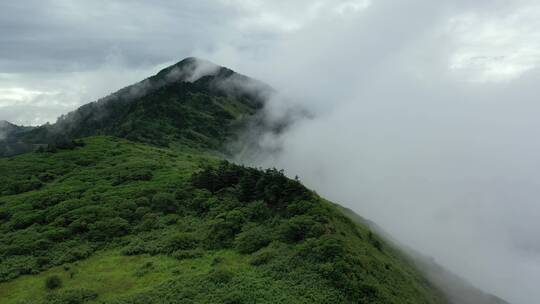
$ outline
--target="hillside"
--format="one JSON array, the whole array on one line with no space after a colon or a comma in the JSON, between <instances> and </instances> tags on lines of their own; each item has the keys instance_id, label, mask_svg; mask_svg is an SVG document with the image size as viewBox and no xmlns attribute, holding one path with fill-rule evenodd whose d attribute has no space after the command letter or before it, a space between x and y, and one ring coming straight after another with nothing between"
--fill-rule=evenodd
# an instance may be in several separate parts
<instances>
[{"instance_id":1,"label":"hillside","mask_svg":"<svg viewBox=\"0 0 540 304\"><path fill-rule=\"evenodd\" d=\"M34 146L31 144L23 142L17 139L23 134L33 129L32 127L28 127L18 126L6 121L0 120L0 156L10 156L33 150Z\"/></svg>"},{"instance_id":2,"label":"hillside","mask_svg":"<svg viewBox=\"0 0 540 304\"><path fill-rule=\"evenodd\" d=\"M363 226L354 224L334 207L295 181L274 170L261 171L226 163L205 154L158 148L111 137L91 137L82 139L80 147L55 152L29 153L17 157L0 159L2 194L18 189L19 194L3 195L0 204L0 282L0 302L65 303L76 298L79 303L97 300L109 303L274 303L316 303L361 301L367 303L444 303L439 295L402 256ZM46 279L54 276L60 277L62 286L49 292L45 286Z\"/></svg>"},{"instance_id":3,"label":"hillside","mask_svg":"<svg viewBox=\"0 0 540 304\"><path fill-rule=\"evenodd\" d=\"M92 135L108 135L160 146L168 146L172 144L201 148L219 150L226 141L233 140L238 131L244 127L251 116L263 107L264 97L273 90L266 85L230 70L199 59L187 58L140 82L122 89L102 99L82 106L78 109L59 118L56 123L43 125L35 128L22 128L17 132L10 131L8 136L0 137L0 155L14 155L35 150L41 145L54 144L64 145L73 139Z\"/></svg>"},{"instance_id":4,"label":"hillside","mask_svg":"<svg viewBox=\"0 0 540 304\"><path fill-rule=\"evenodd\" d=\"M443 292L446 296L448 302L454 304L509 304L508 302L496 296L487 293L474 286L465 279L458 276L440 265L431 257L422 254L413 248L397 241L383 229L375 223L364 218L355 213L351 210L337 205L340 210L354 222L363 225L376 232L390 244L401 249L409 257L414 264L434 286Z\"/></svg>"},{"instance_id":5,"label":"hillside","mask_svg":"<svg viewBox=\"0 0 540 304\"><path fill-rule=\"evenodd\" d=\"M299 180L287 178L281 170L243 167L223 160L224 147L248 125L274 130L259 115L271 88L225 68L192 58L188 58L135 85L128 87L62 117L54 124L28 128L5 124L5 134L0 147L21 147L3 155L19 154L0 159L0 303L351 303L456 303L417 270L416 264L383 238L369 225L303 186Z\"/></svg>"}]
</instances>

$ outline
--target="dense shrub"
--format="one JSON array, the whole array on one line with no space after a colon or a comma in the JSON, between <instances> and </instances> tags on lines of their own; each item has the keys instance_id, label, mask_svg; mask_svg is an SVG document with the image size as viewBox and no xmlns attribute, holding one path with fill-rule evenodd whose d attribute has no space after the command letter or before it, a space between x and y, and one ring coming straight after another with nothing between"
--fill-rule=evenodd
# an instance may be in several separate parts
<instances>
[{"instance_id":1,"label":"dense shrub","mask_svg":"<svg viewBox=\"0 0 540 304\"><path fill-rule=\"evenodd\" d=\"M87 150L61 151L53 155L31 153L32 166L38 164L44 167L21 173L22 181L38 180L49 184L31 193L3 197L0 206L0 281L8 281L25 274L35 274L50 268L86 258L98 250L119 250L126 255L155 255L156 267L146 267L144 263L130 273L141 277L153 271L175 277L115 303L156 303L181 300L187 303L234 303L273 299L287 303L333 302L340 303L401 303L387 299L394 296L379 286L380 281L396 290L395 299L404 295L402 276L393 273L409 268L392 260L392 250L382 251L382 241L363 227L348 221L336 208L302 186L298 180L289 180L279 169L259 170L223 162L216 166L207 167L190 177L189 175L199 163L215 163L196 154L188 158L169 150L138 146L125 158L127 148L117 143L118 139L107 139L112 143L93 155L77 154ZM97 294L87 290L65 291L61 288L48 294L49 303L80 303L95 300ZM0 169L8 168L0 178L1 182L17 179L9 161L0 161ZM189 268L162 269L175 261L162 255L184 261L178 264ZM96 165L80 168L81 163L91 163ZM406 301L412 303L433 303L428 301ZM178 156L174 159L168 156L169 152ZM149 169L155 177L145 174ZM50 176L39 174L46 171ZM259 298L260 292L267 297ZM65 273L73 272L76 266ZM290 290L283 286L294 286Z\"/></svg>"},{"instance_id":2,"label":"dense shrub","mask_svg":"<svg viewBox=\"0 0 540 304\"><path fill-rule=\"evenodd\" d=\"M370 231L368 234L368 239L371 244L378 250L381 251L383 250L381 241Z\"/></svg>"},{"instance_id":3,"label":"dense shrub","mask_svg":"<svg viewBox=\"0 0 540 304\"><path fill-rule=\"evenodd\" d=\"M272 169L268 169L264 171L231 164L227 162L222 162L218 168L208 167L193 175L192 180L192 184L196 187L206 189L213 193L229 187L236 187L236 194L238 199L243 202L255 200L261 200L274 210L279 211L286 208L287 202L309 199L311 198L310 192L297 180L288 179L284 174L282 170Z\"/></svg>"},{"instance_id":4,"label":"dense shrub","mask_svg":"<svg viewBox=\"0 0 540 304\"><path fill-rule=\"evenodd\" d=\"M122 169L117 174L112 184L112 185L116 186L121 185L128 182L137 181L148 181L152 179L153 175L151 168L141 167L132 167L126 166Z\"/></svg>"},{"instance_id":5,"label":"dense shrub","mask_svg":"<svg viewBox=\"0 0 540 304\"><path fill-rule=\"evenodd\" d=\"M167 253L171 253L180 250L186 250L195 248L198 244L199 241L197 237L192 233L181 232L177 232L165 240L165 245L164 249Z\"/></svg>"},{"instance_id":6,"label":"dense shrub","mask_svg":"<svg viewBox=\"0 0 540 304\"><path fill-rule=\"evenodd\" d=\"M239 210L233 210L228 212L220 214L215 218L208 222L208 233L206 239L208 248L218 248L229 247L232 245L235 235L240 232L245 221L245 217L243 213Z\"/></svg>"},{"instance_id":7,"label":"dense shrub","mask_svg":"<svg viewBox=\"0 0 540 304\"><path fill-rule=\"evenodd\" d=\"M341 260L345 256L344 245L341 240L332 235L325 235L318 239L313 238L308 240L304 243L300 245L298 249L298 253L301 258L312 262L323 263L333 261L337 261Z\"/></svg>"},{"instance_id":8,"label":"dense shrub","mask_svg":"<svg viewBox=\"0 0 540 304\"><path fill-rule=\"evenodd\" d=\"M152 199L152 207L157 210L159 211L166 212L176 212L178 209L178 203L174 195L170 193L159 193L155 195L154 195Z\"/></svg>"},{"instance_id":9,"label":"dense shrub","mask_svg":"<svg viewBox=\"0 0 540 304\"><path fill-rule=\"evenodd\" d=\"M172 253L172 256L177 259L180 260L196 258L198 258L203 256L204 252L202 249L190 249L188 250L178 250Z\"/></svg>"},{"instance_id":10,"label":"dense shrub","mask_svg":"<svg viewBox=\"0 0 540 304\"><path fill-rule=\"evenodd\" d=\"M105 218L94 223L88 226L89 228L89 237L94 240L101 241L124 235L129 232L129 222L119 217L114 217L112 218Z\"/></svg>"},{"instance_id":11,"label":"dense shrub","mask_svg":"<svg viewBox=\"0 0 540 304\"><path fill-rule=\"evenodd\" d=\"M271 211L263 201L255 201L249 204L244 208L246 216L250 221L259 222L263 222L267 221L272 218L272 213Z\"/></svg>"},{"instance_id":12,"label":"dense shrub","mask_svg":"<svg viewBox=\"0 0 540 304\"><path fill-rule=\"evenodd\" d=\"M213 268L207 275L208 279L209 280L214 283L219 284L225 284L229 282L233 277L233 273L231 271L224 269L217 268Z\"/></svg>"},{"instance_id":13,"label":"dense shrub","mask_svg":"<svg viewBox=\"0 0 540 304\"><path fill-rule=\"evenodd\" d=\"M278 228L278 233L281 239L286 242L298 242L310 237L318 237L324 233L324 226L320 222L316 221L313 217L305 215L301 215L299 216L295 216L290 219L284 220Z\"/></svg>"},{"instance_id":14,"label":"dense shrub","mask_svg":"<svg viewBox=\"0 0 540 304\"><path fill-rule=\"evenodd\" d=\"M286 255L287 251L285 247L281 244L277 242L273 242L268 246L254 253L250 261L250 264L257 266L266 264L276 257L282 255L280 256Z\"/></svg>"},{"instance_id":15,"label":"dense shrub","mask_svg":"<svg viewBox=\"0 0 540 304\"><path fill-rule=\"evenodd\" d=\"M17 277L20 275L38 273L39 269L36 258L31 256L19 255L14 255L3 258L0 264L0 281L7 281Z\"/></svg>"},{"instance_id":16,"label":"dense shrub","mask_svg":"<svg viewBox=\"0 0 540 304\"><path fill-rule=\"evenodd\" d=\"M306 213L314 207L314 205L312 202L304 200L299 200L289 204L287 207L287 211L290 216L301 215Z\"/></svg>"},{"instance_id":17,"label":"dense shrub","mask_svg":"<svg viewBox=\"0 0 540 304\"><path fill-rule=\"evenodd\" d=\"M247 225L242 232L237 235L235 241L235 248L241 253L247 254L252 253L264 247L270 243L273 237L271 229L258 225L252 224L254 225Z\"/></svg>"},{"instance_id":18,"label":"dense shrub","mask_svg":"<svg viewBox=\"0 0 540 304\"><path fill-rule=\"evenodd\" d=\"M61 287L62 285L62 281L59 276L53 275L48 277L45 280L45 287L50 290L56 289Z\"/></svg>"},{"instance_id":19,"label":"dense shrub","mask_svg":"<svg viewBox=\"0 0 540 304\"><path fill-rule=\"evenodd\" d=\"M145 214L144 214L137 228L138 231L149 231L153 229L156 229L160 227L159 218L159 214L155 213L147 213Z\"/></svg>"},{"instance_id":20,"label":"dense shrub","mask_svg":"<svg viewBox=\"0 0 540 304\"><path fill-rule=\"evenodd\" d=\"M80 304L92 301L98 298L98 294L94 291L86 289L71 289L47 295L46 300L44 304Z\"/></svg>"},{"instance_id":21,"label":"dense shrub","mask_svg":"<svg viewBox=\"0 0 540 304\"><path fill-rule=\"evenodd\" d=\"M147 249L146 250L145 242L139 238L136 238L130 242L122 249L121 253L125 255L136 255L146 253Z\"/></svg>"},{"instance_id":22,"label":"dense shrub","mask_svg":"<svg viewBox=\"0 0 540 304\"><path fill-rule=\"evenodd\" d=\"M39 189L44 185L36 176L32 175L26 175L24 176L20 176L16 179L3 180L0 186L0 194L5 195L13 195Z\"/></svg>"}]
</instances>

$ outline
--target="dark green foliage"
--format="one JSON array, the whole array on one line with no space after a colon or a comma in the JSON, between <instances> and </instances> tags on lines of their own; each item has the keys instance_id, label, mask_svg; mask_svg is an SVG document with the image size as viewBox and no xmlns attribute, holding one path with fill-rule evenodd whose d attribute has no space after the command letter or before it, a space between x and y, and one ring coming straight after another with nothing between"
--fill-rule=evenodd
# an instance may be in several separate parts
<instances>
[{"instance_id":1,"label":"dark green foliage","mask_svg":"<svg viewBox=\"0 0 540 304\"><path fill-rule=\"evenodd\" d=\"M152 199L152 207L155 209L159 211L166 212L175 212L179 209L178 203L176 200L175 196L169 193L157 193Z\"/></svg>"},{"instance_id":2,"label":"dark green foliage","mask_svg":"<svg viewBox=\"0 0 540 304\"><path fill-rule=\"evenodd\" d=\"M146 181L151 180L152 176L152 172L150 168L127 168L120 172L120 173L113 182L113 185L120 185L130 181Z\"/></svg>"},{"instance_id":3,"label":"dark green foliage","mask_svg":"<svg viewBox=\"0 0 540 304\"><path fill-rule=\"evenodd\" d=\"M43 185L43 184L39 179L34 176L30 176L32 177L29 177L25 180L14 181L7 184L3 185L3 194L6 195L12 195L40 189Z\"/></svg>"},{"instance_id":4,"label":"dark green foliage","mask_svg":"<svg viewBox=\"0 0 540 304\"><path fill-rule=\"evenodd\" d=\"M148 262L144 264L134 273L135 276L140 277L141 277L155 270L154 266L152 262Z\"/></svg>"},{"instance_id":5,"label":"dark green foliage","mask_svg":"<svg viewBox=\"0 0 540 304\"><path fill-rule=\"evenodd\" d=\"M92 224L88 225L88 236L91 240L102 241L124 235L129 232L129 222L123 218L117 217L113 217L111 218L106 218L97 221Z\"/></svg>"},{"instance_id":6,"label":"dark green foliage","mask_svg":"<svg viewBox=\"0 0 540 304\"><path fill-rule=\"evenodd\" d=\"M233 83L250 80L225 68L218 68L216 73L191 82L183 78L171 79L171 74L193 67L195 59L190 58L164 70L152 77L61 117L55 124L30 129L9 125L8 139L0 142L0 155L11 155L26 151L38 151L10 158L0 158L0 297L4 287L24 281L21 275L45 276L45 270L71 277L63 288L58 276L47 277L53 281L47 296L31 303L85 303L100 300L96 292L85 289L63 290L70 286L81 286L73 267L57 267L66 264L74 265L107 254L134 261L151 257L152 261L141 263L129 271L129 279L155 285L119 292L103 302L120 304L175 303L408 303L422 304L442 303L438 295L399 254L363 226L354 224L335 207L277 169L255 169L218 160L215 152L237 136L237 130L257 117L256 112L263 107L262 94ZM101 281L91 281L90 286L100 286L99 293L106 288ZM171 261L173 270L162 266L159 261ZM125 265L113 265L105 267L118 270ZM135 286L125 281L126 289ZM40 292L45 292L39 279Z\"/></svg>"},{"instance_id":7,"label":"dark green foliage","mask_svg":"<svg viewBox=\"0 0 540 304\"><path fill-rule=\"evenodd\" d=\"M192 233L183 232L179 232L174 234L166 239L166 245L164 249L165 251L170 253L175 252L181 250L188 250L193 249L198 246L199 241L196 236Z\"/></svg>"},{"instance_id":8,"label":"dark green foliage","mask_svg":"<svg viewBox=\"0 0 540 304\"><path fill-rule=\"evenodd\" d=\"M239 292L232 292L228 294L227 294L222 303L227 304L240 304L245 303L244 300L244 296Z\"/></svg>"},{"instance_id":9,"label":"dark green foliage","mask_svg":"<svg viewBox=\"0 0 540 304\"><path fill-rule=\"evenodd\" d=\"M324 233L324 226L319 222L315 220L312 216L304 215L298 215L284 221L282 223L278 228L278 234L283 241L288 242L298 242L311 237L318 237Z\"/></svg>"},{"instance_id":10,"label":"dark green foliage","mask_svg":"<svg viewBox=\"0 0 540 304\"><path fill-rule=\"evenodd\" d=\"M139 237L133 238L122 251L123 254L128 255L135 255L147 253L155 255L158 254L171 254L175 253L178 257L191 254L197 255L197 251L190 252L190 250L194 250L199 246L200 240L197 236L192 233L186 232L180 232L168 230L157 230L139 235Z\"/></svg>"},{"instance_id":11,"label":"dark green foliage","mask_svg":"<svg viewBox=\"0 0 540 304\"><path fill-rule=\"evenodd\" d=\"M287 212L292 216L305 214L306 213L314 207L314 205L312 202L304 200L299 200L288 204L287 208Z\"/></svg>"},{"instance_id":12,"label":"dark green foliage","mask_svg":"<svg viewBox=\"0 0 540 304\"><path fill-rule=\"evenodd\" d=\"M216 284L225 284L229 282L233 277L233 273L225 269L213 268L208 274L208 279L212 282Z\"/></svg>"},{"instance_id":13,"label":"dark green foliage","mask_svg":"<svg viewBox=\"0 0 540 304\"><path fill-rule=\"evenodd\" d=\"M178 250L172 253L172 256L179 260L188 259L198 258L203 256L204 252L202 249L190 249L186 250Z\"/></svg>"},{"instance_id":14,"label":"dark green foliage","mask_svg":"<svg viewBox=\"0 0 540 304\"><path fill-rule=\"evenodd\" d=\"M62 282L60 278L58 276L54 275L46 278L45 283L45 287L50 290L56 289L61 287L62 286Z\"/></svg>"},{"instance_id":15,"label":"dark green foliage","mask_svg":"<svg viewBox=\"0 0 540 304\"><path fill-rule=\"evenodd\" d=\"M230 187L234 187L238 200L242 202L247 202L255 200L259 200L263 201L272 209L282 211L287 207L287 203L297 202L295 201L310 199L310 193L299 181L288 179L281 170L273 169L269 169L262 171L253 168L249 168L232 164L224 160L219 167L215 168L208 167L193 176L192 182L195 187L203 188L215 193Z\"/></svg>"},{"instance_id":16,"label":"dark green foliage","mask_svg":"<svg viewBox=\"0 0 540 304\"><path fill-rule=\"evenodd\" d=\"M275 242L253 254L250 263L256 266L263 265L269 263L273 259L287 252L287 248L282 244L278 242Z\"/></svg>"},{"instance_id":17,"label":"dark green foliage","mask_svg":"<svg viewBox=\"0 0 540 304\"><path fill-rule=\"evenodd\" d=\"M213 76L207 76L193 82L187 81L183 78L164 76L170 73L179 73L177 69L182 69L194 63L185 60L172 67L163 70L158 74L99 100L82 106L75 111L60 117L55 124L48 124L34 128L20 128L5 140L0 140L0 156L12 155L35 150L48 153L55 153L78 147L84 143L74 139L90 136L105 135L120 137L130 140L158 146L167 146L174 143L196 148L221 148L226 141L234 139L239 128L244 125L256 111L262 108L263 102L258 93L236 86L235 90L223 90L221 83L233 77L235 81L242 79L247 82L255 81L224 68L220 68L220 72ZM270 91L268 87L258 84L260 90Z\"/></svg>"},{"instance_id":18,"label":"dark green foliage","mask_svg":"<svg viewBox=\"0 0 540 304\"><path fill-rule=\"evenodd\" d=\"M129 273L131 278L152 281L154 274L166 272L174 277L148 289L124 296L119 295L117 303L168 303L168 299L181 299L185 303L270 303L279 302L302 303L356 303L439 303L426 286L406 277L415 272L374 234L352 222L331 205L306 188L297 180L288 179L283 172L275 169L261 170L168 150L150 147L112 138L85 138L86 146L70 150L60 150L56 153L32 153L11 159L0 159L0 167L8 173L0 176L0 181L11 184L18 180L40 180L41 188L4 196L0 200L0 281L17 281L18 276L38 274L53 267L79 261L107 249L134 259L144 256L155 258L173 257L179 268L161 269L159 263L139 265ZM84 303L99 299L96 293L86 290L62 290L71 285L66 280L65 287L52 291L43 303ZM79 277L72 269L66 270L71 282ZM182 268L185 263L198 264L198 269Z\"/></svg>"},{"instance_id":19,"label":"dark green foliage","mask_svg":"<svg viewBox=\"0 0 540 304\"><path fill-rule=\"evenodd\" d=\"M341 259L347 254L344 250L344 245L340 239L334 236L330 235L325 235L319 239L311 239L304 243L299 247L298 254L304 259L314 262L318 262L322 263L326 262L330 262Z\"/></svg>"},{"instance_id":20,"label":"dark green foliage","mask_svg":"<svg viewBox=\"0 0 540 304\"><path fill-rule=\"evenodd\" d=\"M368 239L371 244L377 249L380 251L382 251L382 245L381 241L379 241L377 237L373 235L374 234L370 231L368 234Z\"/></svg>"},{"instance_id":21,"label":"dark green foliage","mask_svg":"<svg viewBox=\"0 0 540 304\"><path fill-rule=\"evenodd\" d=\"M89 302L94 300L98 298L98 294L94 291L86 289L71 289L48 295L43 303L44 304L80 304Z\"/></svg>"},{"instance_id":22,"label":"dark green foliage","mask_svg":"<svg viewBox=\"0 0 540 304\"><path fill-rule=\"evenodd\" d=\"M238 210L234 210L224 213L220 214L210 221L209 222L208 232L206 240L207 240L207 247L216 249L217 248L231 247L233 241L236 234L241 231L243 223L246 222L242 212Z\"/></svg>"},{"instance_id":23,"label":"dark green foliage","mask_svg":"<svg viewBox=\"0 0 540 304\"><path fill-rule=\"evenodd\" d=\"M235 246L237 250L241 253L247 254L252 253L264 247L270 243L273 238L272 235L272 230L262 226L254 224L250 225L246 225L243 231L236 236L235 242Z\"/></svg>"},{"instance_id":24,"label":"dark green foliage","mask_svg":"<svg viewBox=\"0 0 540 304\"><path fill-rule=\"evenodd\" d=\"M48 153L55 153L59 150L72 150L78 147L82 147L84 146L84 142L79 140L73 140L56 138L50 143L45 146L41 145L36 149L36 152L41 153L47 152Z\"/></svg>"},{"instance_id":25,"label":"dark green foliage","mask_svg":"<svg viewBox=\"0 0 540 304\"><path fill-rule=\"evenodd\" d=\"M38 273L39 270L37 260L35 257L20 255L10 255L3 258L0 264L0 277L4 280L9 280L17 277L21 275ZM9 248L6 248L9 255Z\"/></svg>"}]
</instances>

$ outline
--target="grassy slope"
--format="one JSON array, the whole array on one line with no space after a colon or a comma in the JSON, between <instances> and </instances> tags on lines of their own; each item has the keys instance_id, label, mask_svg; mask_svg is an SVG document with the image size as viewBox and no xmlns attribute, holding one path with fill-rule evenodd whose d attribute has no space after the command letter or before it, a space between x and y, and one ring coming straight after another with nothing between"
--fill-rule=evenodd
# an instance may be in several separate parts
<instances>
[{"instance_id":1,"label":"grassy slope","mask_svg":"<svg viewBox=\"0 0 540 304\"><path fill-rule=\"evenodd\" d=\"M213 192L191 186L191 175L203 166L218 165L219 159L209 154L162 149L110 137L84 138L85 147L51 153L31 153L11 158L0 158L0 217L0 282L0 303L232 303L351 303L445 303L442 298L401 254L382 241L365 226L354 224L331 204L313 195L305 205L291 203L275 210L268 204L239 201L235 195L240 185L235 184ZM61 288L50 292L44 286L45 279L56 273L64 282ZM244 250L245 234L256 236L254 250ZM257 227L263 227L265 234L253 234ZM256 219L256 214L265 214L263 218ZM291 241L288 235L292 232L295 239Z\"/></svg>"}]
</instances>

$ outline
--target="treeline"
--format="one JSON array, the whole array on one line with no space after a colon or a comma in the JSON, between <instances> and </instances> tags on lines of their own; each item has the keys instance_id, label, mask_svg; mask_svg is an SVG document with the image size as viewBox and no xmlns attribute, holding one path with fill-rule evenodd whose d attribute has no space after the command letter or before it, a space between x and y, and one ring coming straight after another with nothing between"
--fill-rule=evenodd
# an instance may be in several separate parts
<instances>
[{"instance_id":1,"label":"treeline","mask_svg":"<svg viewBox=\"0 0 540 304\"><path fill-rule=\"evenodd\" d=\"M41 144L37 145L36 152L41 153L47 152L50 153L55 153L59 150L72 150L78 147L81 147L85 146L84 141L80 140L66 139L57 139L50 143L46 144Z\"/></svg>"},{"instance_id":2,"label":"treeline","mask_svg":"<svg viewBox=\"0 0 540 304\"><path fill-rule=\"evenodd\" d=\"M305 199L309 199L312 195L310 191L303 186L298 179L291 180L285 176L283 170L278 170L274 168L263 170L232 164L224 160L217 168L207 167L193 176L192 181L193 185L197 187L207 189L212 193L216 193L227 188L234 188L237 199L242 202L248 202L256 200L264 201L270 208L278 210L285 208L287 202L292 202Z\"/></svg>"}]
</instances>

